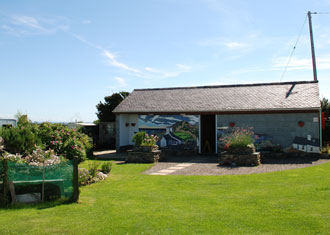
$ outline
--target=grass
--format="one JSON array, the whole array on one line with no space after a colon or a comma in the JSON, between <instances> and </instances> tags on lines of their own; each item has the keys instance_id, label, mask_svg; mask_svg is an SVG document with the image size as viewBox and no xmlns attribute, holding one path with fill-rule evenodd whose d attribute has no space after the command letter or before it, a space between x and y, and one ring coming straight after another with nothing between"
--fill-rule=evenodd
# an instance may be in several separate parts
<instances>
[{"instance_id":1,"label":"grass","mask_svg":"<svg viewBox=\"0 0 330 235\"><path fill-rule=\"evenodd\" d=\"M234 176L153 176L140 174L145 170L149 168L151 164L131 164L113 165L111 176L104 181L93 185L82 187L79 203L71 204L57 204L33 205L0 210L0 234L7 234L101 234L270 234L325 234L330 233L330 163L322 165L273 173ZM89 163L85 162L81 167L87 167Z\"/></svg>"}]
</instances>

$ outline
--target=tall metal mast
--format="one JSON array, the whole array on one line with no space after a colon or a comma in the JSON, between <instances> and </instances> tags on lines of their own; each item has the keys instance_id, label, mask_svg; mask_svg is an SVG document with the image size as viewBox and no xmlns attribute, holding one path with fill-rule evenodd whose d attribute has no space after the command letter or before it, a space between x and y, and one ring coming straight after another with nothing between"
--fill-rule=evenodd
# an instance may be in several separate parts
<instances>
[{"instance_id":1,"label":"tall metal mast","mask_svg":"<svg viewBox=\"0 0 330 235\"><path fill-rule=\"evenodd\" d=\"M309 25L310 36L311 48L312 59L313 67L313 73L314 81L317 81L317 74L316 63L315 54L314 43L312 27L311 14L318 14L315 12L311 13L309 10L307 14L308 15Z\"/></svg>"}]
</instances>

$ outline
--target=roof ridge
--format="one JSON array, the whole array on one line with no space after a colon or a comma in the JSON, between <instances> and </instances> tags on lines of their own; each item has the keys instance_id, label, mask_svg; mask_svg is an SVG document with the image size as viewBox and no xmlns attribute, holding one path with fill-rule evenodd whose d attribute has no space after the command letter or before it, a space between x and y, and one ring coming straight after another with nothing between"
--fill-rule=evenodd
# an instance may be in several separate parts
<instances>
[{"instance_id":1,"label":"roof ridge","mask_svg":"<svg viewBox=\"0 0 330 235\"><path fill-rule=\"evenodd\" d=\"M134 91L139 91L158 90L168 90L187 89L191 89L210 88L220 88L237 87L241 87L260 86L279 85L299 84L305 84L314 83L318 83L318 81L313 81L315 80L311 81L298 81L284 82L280 82L262 83L258 83L242 84L238 84L218 85L200 86L182 87L178 87L158 88L150 88L134 89Z\"/></svg>"}]
</instances>

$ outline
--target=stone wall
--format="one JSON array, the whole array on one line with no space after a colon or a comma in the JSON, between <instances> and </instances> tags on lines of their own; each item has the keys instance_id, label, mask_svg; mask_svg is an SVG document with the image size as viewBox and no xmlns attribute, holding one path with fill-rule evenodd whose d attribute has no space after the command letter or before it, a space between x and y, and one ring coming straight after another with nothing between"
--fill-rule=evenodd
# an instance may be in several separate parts
<instances>
[{"instance_id":1,"label":"stone wall","mask_svg":"<svg viewBox=\"0 0 330 235\"><path fill-rule=\"evenodd\" d=\"M258 152L255 153L246 155L232 154L224 154L220 155L219 160L219 164L221 165L240 166L256 166L261 164L260 157L260 153Z\"/></svg>"},{"instance_id":2,"label":"stone wall","mask_svg":"<svg viewBox=\"0 0 330 235\"><path fill-rule=\"evenodd\" d=\"M145 152L130 150L127 151L127 155L126 162L129 163L151 163L158 162L160 157L161 151L159 150L154 150L150 152Z\"/></svg>"}]
</instances>

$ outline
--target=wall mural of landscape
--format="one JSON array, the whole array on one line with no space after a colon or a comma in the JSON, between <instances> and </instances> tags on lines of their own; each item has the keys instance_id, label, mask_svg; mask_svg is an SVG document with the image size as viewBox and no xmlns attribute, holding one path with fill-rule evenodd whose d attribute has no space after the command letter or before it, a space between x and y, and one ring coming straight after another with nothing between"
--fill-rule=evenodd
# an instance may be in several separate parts
<instances>
[{"instance_id":1,"label":"wall mural of landscape","mask_svg":"<svg viewBox=\"0 0 330 235\"><path fill-rule=\"evenodd\" d=\"M139 115L139 119L138 123L139 127L139 131L144 131L151 135L156 135L159 137L159 141L156 143L161 147L174 148L178 149L191 150L197 150L199 145L199 115Z\"/></svg>"}]
</instances>

